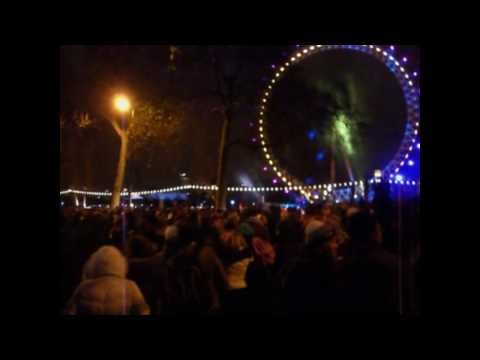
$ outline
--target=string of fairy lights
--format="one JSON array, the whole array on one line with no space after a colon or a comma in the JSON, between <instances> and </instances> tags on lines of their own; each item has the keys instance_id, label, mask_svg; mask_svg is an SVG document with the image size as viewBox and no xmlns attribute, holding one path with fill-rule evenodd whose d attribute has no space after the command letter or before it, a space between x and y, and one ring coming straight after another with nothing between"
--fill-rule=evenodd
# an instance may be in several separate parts
<instances>
[{"instance_id":1,"label":"string of fairy lights","mask_svg":"<svg viewBox=\"0 0 480 360\"><path fill-rule=\"evenodd\" d=\"M271 171L289 188L298 188L308 201L312 201L311 187L302 186L302 183L283 169L275 158L269 144L267 133L265 132L267 105L273 93L275 85L287 72L289 68L305 59L311 55L323 51L337 49L344 49L363 52L371 55L382 61L396 77L403 91L405 97L407 110L407 124L402 144L394 157L382 172L384 179L389 179L388 182L403 185L409 185L398 172L407 164L412 166L412 160L408 160L414 149L421 149L418 141L420 120L419 111L419 102L420 90L414 80L418 76L418 72L409 73L396 57L394 45L385 49L377 45L306 45L301 47L282 64L270 66L274 71L264 90L260 101L258 117L258 132L263 155L266 162L266 169ZM409 60L404 56L401 60L404 64ZM414 186L415 181L407 181Z\"/></svg>"},{"instance_id":2,"label":"string of fairy lights","mask_svg":"<svg viewBox=\"0 0 480 360\"><path fill-rule=\"evenodd\" d=\"M264 193L269 192L281 192L324 191L331 192L335 189L350 188L357 186L364 187L364 181L354 181L352 182L348 182L328 184L323 184L307 186L268 187L248 187L244 186L232 187L227 187L227 192L237 193L248 192ZM141 191L135 191L129 192L125 190L121 192L121 196L145 196L166 193L173 193L189 191L217 191L218 187L214 185L184 185L180 186L170 187L161 189ZM87 191L68 189L69 190L60 191L60 195L65 195L72 194L92 196L110 196L113 194L108 191L101 192ZM390 185L394 183L401 186L406 186L410 187L415 186L419 186L421 182L411 181L405 181L389 180ZM369 183L378 183L383 182L379 179L371 179Z\"/></svg>"}]
</instances>

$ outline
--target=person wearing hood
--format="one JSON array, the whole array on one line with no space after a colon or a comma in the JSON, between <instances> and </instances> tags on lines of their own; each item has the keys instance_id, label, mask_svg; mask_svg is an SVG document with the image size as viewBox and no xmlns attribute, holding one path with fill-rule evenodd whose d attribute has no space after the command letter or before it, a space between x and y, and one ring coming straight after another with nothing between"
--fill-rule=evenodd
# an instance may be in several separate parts
<instances>
[{"instance_id":1,"label":"person wearing hood","mask_svg":"<svg viewBox=\"0 0 480 360\"><path fill-rule=\"evenodd\" d=\"M127 261L120 251L116 248L112 246L103 246L90 256L84 267L82 281L68 302L65 310L65 314L70 315L150 315L150 309L136 283L126 278L128 267Z\"/></svg>"}]
</instances>

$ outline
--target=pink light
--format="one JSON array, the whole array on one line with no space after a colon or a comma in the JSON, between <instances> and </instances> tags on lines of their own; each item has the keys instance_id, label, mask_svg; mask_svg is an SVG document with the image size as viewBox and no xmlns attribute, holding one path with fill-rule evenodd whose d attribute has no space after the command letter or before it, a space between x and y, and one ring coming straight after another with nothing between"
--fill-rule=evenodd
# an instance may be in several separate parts
<instances>
[{"instance_id":1,"label":"pink light","mask_svg":"<svg viewBox=\"0 0 480 360\"><path fill-rule=\"evenodd\" d=\"M395 48L392 44L392 46L390 46L390 48L393 52L395 49Z\"/></svg>"},{"instance_id":2,"label":"pink light","mask_svg":"<svg viewBox=\"0 0 480 360\"><path fill-rule=\"evenodd\" d=\"M264 167L263 169L264 171L268 171L268 167Z\"/></svg>"},{"instance_id":3,"label":"pink light","mask_svg":"<svg viewBox=\"0 0 480 360\"><path fill-rule=\"evenodd\" d=\"M277 179L273 179L273 184L277 184L278 180Z\"/></svg>"},{"instance_id":4,"label":"pink light","mask_svg":"<svg viewBox=\"0 0 480 360\"><path fill-rule=\"evenodd\" d=\"M404 61L402 62L407 62L407 58L405 57L404 56L402 60Z\"/></svg>"}]
</instances>

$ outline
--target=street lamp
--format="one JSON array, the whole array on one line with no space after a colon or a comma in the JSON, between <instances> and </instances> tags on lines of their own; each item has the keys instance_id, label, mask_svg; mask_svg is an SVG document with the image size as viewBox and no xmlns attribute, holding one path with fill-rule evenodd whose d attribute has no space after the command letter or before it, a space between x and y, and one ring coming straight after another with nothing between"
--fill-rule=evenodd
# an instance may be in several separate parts
<instances>
[{"instance_id":1,"label":"street lamp","mask_svg":"<svg viewBox=\"0 0 480 360\"><path fill-rule=\"evenodd\" d=\"M112 198L112 207L115 207L121 204L121 187L124 181L126 169L127 161L128 132L127 117L130 116L133 120L134 113L129 99L125 95L117 94L113 99L113 104L114 108L120 115L120 127L114 119L111 123L121 139L121 148L116 179L114 184L115 194ZM130 204L131 202L131 190L128 193Z\"/></svg>"},{"instance_id":2,"label":"street lamp","mask_svg":"<svg viewBox=\"0 0 480 360\"><path fill-rule=\"evenodd\" d=\"M125 113L129 111L131 107L129 99L126 96L122 95L117 95L114 99L114 105L117 110L122 113Z\"/></svg>"}]
</instances>

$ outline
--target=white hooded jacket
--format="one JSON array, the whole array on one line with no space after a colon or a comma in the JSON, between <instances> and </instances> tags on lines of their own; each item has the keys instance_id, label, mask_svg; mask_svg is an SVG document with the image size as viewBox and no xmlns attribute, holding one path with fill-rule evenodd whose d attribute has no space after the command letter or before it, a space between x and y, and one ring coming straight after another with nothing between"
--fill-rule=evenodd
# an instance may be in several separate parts
<instances>
[{"instance_id":1,"label":"white hooded jacket","mask_svg":"<svg viewBox=\"0 0 480 360\"><path fill-rule=\"evenodd\" d=\"M118 249L112 246L103 246L93 254L89 258L84 267L82 281L67 304L65 314L74 315L78 314L107 315L149 314L150 310L144 299L142 294L136 283L126 278L128 267L127 261Z\"/></svg>"}]
</instances>

